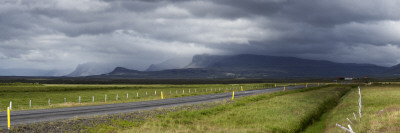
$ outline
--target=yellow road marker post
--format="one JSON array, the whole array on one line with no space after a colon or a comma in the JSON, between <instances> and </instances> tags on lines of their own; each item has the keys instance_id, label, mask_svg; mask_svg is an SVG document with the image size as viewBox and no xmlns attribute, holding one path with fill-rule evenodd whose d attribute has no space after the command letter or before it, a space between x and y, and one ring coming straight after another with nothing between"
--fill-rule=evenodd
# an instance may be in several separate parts
<instances>
[{"instance_id":1,"label":"yellow road marker post","mask_svg":"<svg viewBox=\"0 0 400 133\"><path fill-rule=\"evenodd\" d=\"M241 85L241 91L243 91L243 87Z\"/></svg>"},{"instance_id":2,"label":"yellow road marker post","mask_svg":"<svg viewBox=\"0 0 400 133\"><path fill-rule=\"evenodd\" d=\"M8 130L10 130L10 107L8 107L7 110L7 116L8 126Z\"/></svg>"},{"instance_id":3,"label":"yellow road marker post","mask_svg":"<svg viewBox=\"0 0 400 133\"><path fill-rule=\"evenodd\" d=\"M161 99L164 99L163 95L163 91L161 91Z\"/></svg>"},{"instance_id":4,"label":"yellow road marker post","mask_svg":"<svg viewBox=\"0 0 400 133\"><path fill-rule=\"evenodd\" d=\"M306 88L308 88L308 83L306 83Z\"/></svg>"},{"instance_id":5,"label":"yellow road marker post","mask_svg":"<svg viewBox=\"0 0 400 133\"><path fill-rule=\"evenodd\" d=\"M284 85L283 92L285 92L285 87Z\"/></svg>"},{"instance_id":6,"label":"yellow road marker post","mask_svg":"<svg viewBox=\"0 0 400 133\"><path fill-rule=\"evenodd\" d=\"M234 100L234 92L233 90L232 96L232 100Z\"/></svg>"}]
</instances>

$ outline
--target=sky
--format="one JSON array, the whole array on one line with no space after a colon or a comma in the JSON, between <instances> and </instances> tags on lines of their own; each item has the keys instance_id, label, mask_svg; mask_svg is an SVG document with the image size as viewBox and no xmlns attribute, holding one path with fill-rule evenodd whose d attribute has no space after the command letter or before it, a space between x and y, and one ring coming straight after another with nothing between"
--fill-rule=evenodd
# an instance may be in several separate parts
<instances>
[{"instance_id":1,"label":"sky","mask_svg":"<svg viewBox=\"0 0 400 133\"><path fill-rule=\"evenodd\" d=\"M73 71L77 65L93 62L110 66L121 66L133 69L144 70L151 64L159 63L172 58L189 58L197 54L229 55L234 54L253 54L283 56L287 56L347 63L368 63L383 66L390 66L400 63L400 1L396 0L190 0L186 1L182 0L0 0L0 71L0 75L5 73L12 74L22 70L30 70L51 71L61 75Z\"/></svg>"}]
</instances>

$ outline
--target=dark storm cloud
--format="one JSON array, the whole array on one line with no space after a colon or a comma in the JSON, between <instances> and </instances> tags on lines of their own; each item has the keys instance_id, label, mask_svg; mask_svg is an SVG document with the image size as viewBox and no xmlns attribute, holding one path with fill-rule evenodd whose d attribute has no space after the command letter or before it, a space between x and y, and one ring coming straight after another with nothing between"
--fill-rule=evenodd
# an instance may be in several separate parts
<instances>
[{"instance_id":1,"label":"dark storm cloud","mask_svg":"<svg viewBox=\"0 0 400 133\"><path fill-rule=\"evenodd\" d=\"M394 0L368 1L354 0L220 0L195 0L191 1L163 0L83 0L76 1L66 0L35 0L23 1L5 0L0 2L0 60L7 63L0 64L0 68L19 68L30 67L44 69L73 69L76 65L88 62L94 62L124 66L137 69L145 69L149 64L161 62L170 58L191 56L195 54L207 53L212 54L231 54L250 53L270 55L291 56L314 59L321 59L342 62L370 63L389 66L400 62L400 40L397 36L400 32L400 2Z\"/></svg>"}]
</instances>

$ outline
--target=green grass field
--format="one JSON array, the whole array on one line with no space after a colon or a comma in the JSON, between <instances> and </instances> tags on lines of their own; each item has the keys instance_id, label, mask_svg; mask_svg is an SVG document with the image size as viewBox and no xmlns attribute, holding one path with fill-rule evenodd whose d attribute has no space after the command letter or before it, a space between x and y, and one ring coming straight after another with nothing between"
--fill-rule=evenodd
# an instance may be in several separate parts
<instances>
[{"instance_id":1,"label":"green grass field","mask_svg":"<svg viewBox=\"0 0 400 133\"><path fill-rule=\"evenodd\" d=\"M400 132L400 85L387 84L385 85L361 86L362 102L362 115L361 120L358 114L358 89L354 89L349 92L342 100L340 104L332 110L325 114L321 119L321 121L308 128L305 132L315 132L338 133L345 133L345 131L337 127L336 123L346 127L349 123L355 132L386 132L391 133ZM354 118L353 111L356 115L356 119ZM347 120L348 117L352 124Z\"/></svg>"},{"instance_id":2,"label":"green grass field","mask_svg":"<svg viewBox=\"0 0 400 133\"><path fill-rule=\"evenodd\" d=\"M331 86L319 87L314 87L306 89L283 92L278 92L247 97L236 99L233 103L220 105L213 108L194 111L182 111L159 116L129 130L121 131L124 132L297 132L301 131L310 124L318 119L320 115L330 108L334 107L341 97L343 95L350 90L350 86L341 86L329 85Z\"/></svg>"},{"instance_id":3,"label":"green grass field","mask_svg":"<svg viewBox=\"0 0 400 133\"><path fill-rule=\"evenodd\" d=\"M248 90L272 87L274 84L269 83L251 84L209 84L187 85L169 85L165 84L155 85L125 85L121 84L117 85L90 85L44 84L45 85L37 84L30 84L20 83L4 84L0 84L0 111L5 111L12 100L12 109L15 110L41 109L52 108L56 108L76 106L84 106L91 105L106 104L130 102L152 100L160 99L161 90L164 92L164 97L167 98L217 93L230 92L234 90L238 91L242 85L244 90ZM79 96L81 96L81 102L79 105ZM29 103L30 99L32 107L29 107ZM105 101L105 95L107 95L107 101ZM50 98L50 105L47 103ZM284 84L276 84L279 86ZM92 100L94 95L94 103ZM64 102L64 98L66 99L66 103Z\"/></svg>"}]
</instances>

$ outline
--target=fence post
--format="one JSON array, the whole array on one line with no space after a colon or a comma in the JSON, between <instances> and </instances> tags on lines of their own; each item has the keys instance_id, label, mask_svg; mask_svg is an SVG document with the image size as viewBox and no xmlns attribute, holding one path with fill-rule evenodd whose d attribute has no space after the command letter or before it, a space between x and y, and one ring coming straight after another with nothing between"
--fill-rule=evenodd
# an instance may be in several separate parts
<instances>
[{"instance_id":1,"label":"fence post","mask_svg":"<svg viewBox=\"0 0 400 133\"><path fill-rule=\"evenodd\" d=\"M116 100L118 100L118 93L116 96Z\"/></svg>"},{"instance_id":2,"label":"fence post","mask_svg":"<svg viewBox=\"0 0 400 133\"><path fill-rule=\"evenodd\" d=\"M64 102L66 105L66 98L64 98Z\"/></svg>"},{"instance_id":3,"label":"fence post","mask_svg":"<svg viewBox=\"0 0 400 133\"><path fill-rule=\"evenodd\" d=\"M11 111L12 109L12 101L10 101L10 106L9 107Z\"/></svg>"},{"instance_id":4,"label":"fence post","mask_svg":"<svg viewBox=\"0 0 400 133\"><path fill-rule=\"evenodd\" d=\"M79 96L79 104L81 104L81 96Z\"/></svg>"},{"instance_id":5,"label":"fence post","mask_svg":"<svg viewBox=\"0 0 400 133\"><path fill-rule=\"evenodd\" d=\"M31 108L31 99L29 103L29 108Z\"/></svg>"},{"instance_id":6,"label":"fence post","mask_svg":"<svg viewBox=\"0 0 400 133\"><path fill-rule=\"evenodd\" d=\"M94 96L92 96L92 102L94 102Z\"/></svg>"},{"instance_id":7,"label":"fence post","mask_svg":"<svg viewBox=\"0 0 400 133\"><path fill-rule=\"evenodd\" d=\"M50 99L49 97L48 102L49 106L51 104Z\"/></svg>"},{"instance_id":8,"label":"fence post","mask_svg":"<svg viewBox=\"0 0 400 133\"><path fill-rule=\"evenodd\" d=\"M105 95L105 103L107 99L107 95Z\"/></svg>"},{"instance_id":9,"label":"fence post","mask_svg":"<svg viewBox=\"0 0 400 133\"><path fill-rule=\"evenodd\" d=\"M129 96L127 92L127 100Z\"/></svg>"}]
</instances>

